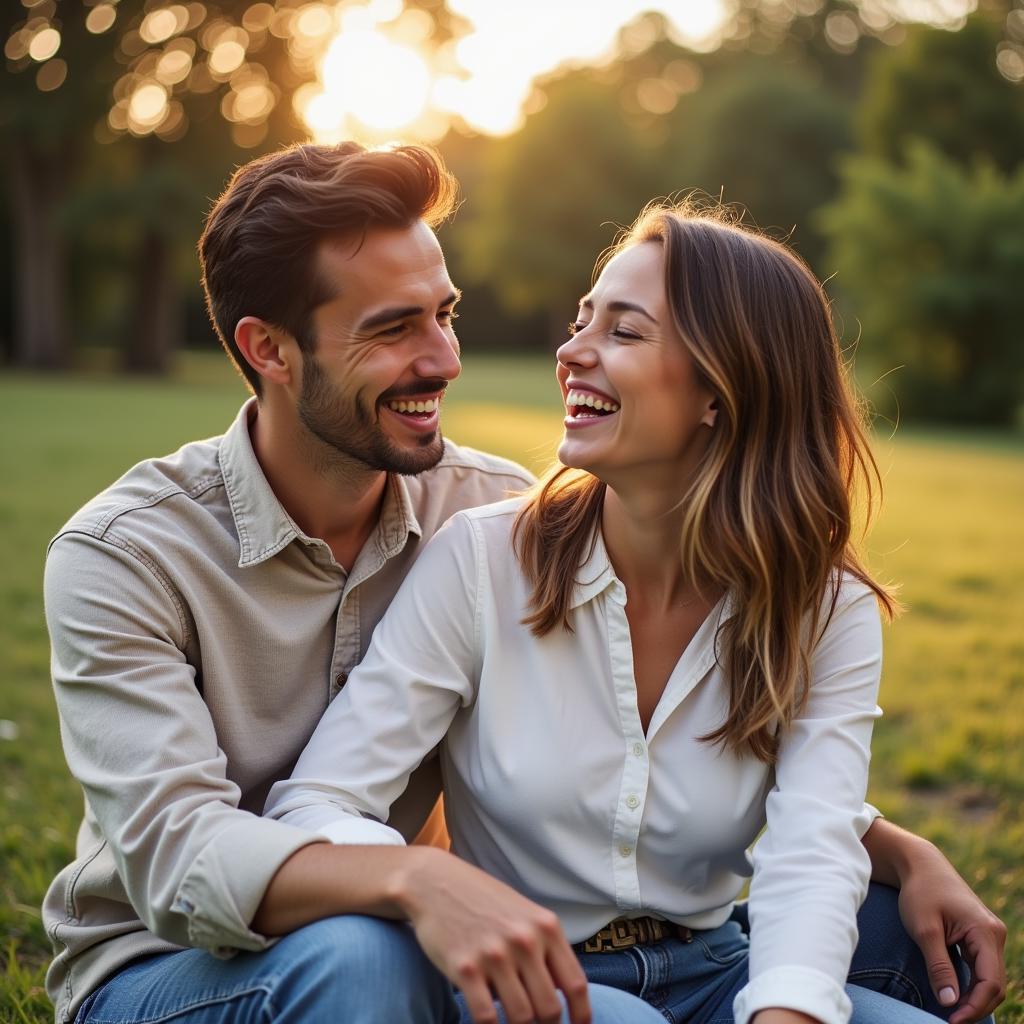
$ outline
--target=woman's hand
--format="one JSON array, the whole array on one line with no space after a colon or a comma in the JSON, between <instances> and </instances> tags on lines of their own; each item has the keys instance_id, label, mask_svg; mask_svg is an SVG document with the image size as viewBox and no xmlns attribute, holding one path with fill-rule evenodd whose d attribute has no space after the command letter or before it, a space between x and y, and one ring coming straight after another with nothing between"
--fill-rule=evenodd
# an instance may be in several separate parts
<instances>
[{"instance_id":1,"label":"woman's hand","mask_svg":"<svg viewBox=\"0 0 1024 1024\"><path fill-rule=\"evenodd\" d=\"M940 1003L952 1007L961 997L959 982L947 952L950 945L959 944L972 973L972 985L949 1020L951 1024L973 1024L994 1011L1005 998L1007 982L1004 953L1007 930L1001 921L986 907L934 845L880 818L870 827L863 841L872 861L874 879L899 889L899 910L904 927L923 952L933 990Z\"/></svg>"},{"instance_id":2,"label":"woman's hand","mask_svg":"<svg viewBox=\"0 0 1024 1024\"><path fill-rule=\"evenodd\" d=\"M410 850L409 867L396 888L395 899L405 911L428 958L462 991L475 1024L497 1024L495 996L499 999L510 1024L557 1024L561 1019L561 1005L556 991L563 992L572 1024L589 1024L591 1017L586 978L554 914L523 897L508 886L447 852L424 847Z\"/></svg>"}]
</instances>

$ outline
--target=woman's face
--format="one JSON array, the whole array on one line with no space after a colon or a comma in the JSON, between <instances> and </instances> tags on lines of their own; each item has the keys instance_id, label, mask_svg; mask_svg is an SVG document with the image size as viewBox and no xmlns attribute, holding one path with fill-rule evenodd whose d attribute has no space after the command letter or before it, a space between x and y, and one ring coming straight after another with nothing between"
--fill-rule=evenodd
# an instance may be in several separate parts
<instances>
[{"instance_id":1,"label":"woman's face","mask_svg":"<svg viewBox=\"0 0 1024 1024\"><path fill-rule=\"evenodd\" d=\"M640 471L645 477L666 475L670 481L686 480L709 442L716 412L713 395L699 384L691 357L673 324L664 285L663 247L659 242L639 243L618 254L606 265L592 291L582 299L572 335L557 351L557 376L566 406L565 435L557 454L563 465L587 470L613 486Z\"/></svg>"}]
</instances>

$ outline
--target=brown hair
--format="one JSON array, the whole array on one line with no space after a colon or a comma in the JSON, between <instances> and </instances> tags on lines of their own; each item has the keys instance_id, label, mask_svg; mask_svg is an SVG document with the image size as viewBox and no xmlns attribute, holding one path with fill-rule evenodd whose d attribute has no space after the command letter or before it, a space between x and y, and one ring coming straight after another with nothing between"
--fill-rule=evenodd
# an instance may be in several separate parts
<instances>
[{"instance_id":1,"label":"brown hair","mask_svg":"<svg viewBox=\"0 0 1024 1024\"><path fill-rule=\"evenodd\" d=\"M337 145L300 145L259 158L239 168L209 213L198 247L208 311L219 338L237 368L257 395L261 393L261 379L240 353L234 339L235 326L244 316L255 316L290 333L305 353L315 349L311 320L314 309L335 296L316 272L316 248L325 237L360 238L372 227L405 227L421 219L433 228L452 213L458 185L437 153L420 145L370 151L353 141Z\"/></svg>"},{"instance_id":2,"label":"brown hair","mask_svg":"<svg viewBox=\"0 0 1024 1024\"><path fill-rule=\"evenodd\" d=\"M678 205L651 205L598 264L595 274L612 255L636 244L656 243L664 247L665 284L674 325L693 362L699 379L717 398L718 412L709 446L682 499L683 523L679 554L686 574L699 586L729 592L736 613L722 623L717 639L718 657L729 677L730 705L726 721L704 739L773 763L779 730L788 726L806 701L810 651L835 608L840 578L845 572L867 584L889 617L897 610L891 592L870 578L851 542L855 485L864 484L868 523L881 483L822 287L804 263L785 246L740 224L728 208L688 201ZM569 624L569 609L576 575L600 524L605 485L588 473L559 467L537 485L517 519L513 538L524 569L533 582L532 612L525 620L536 636Z\"/></svg>"}]
</instances>

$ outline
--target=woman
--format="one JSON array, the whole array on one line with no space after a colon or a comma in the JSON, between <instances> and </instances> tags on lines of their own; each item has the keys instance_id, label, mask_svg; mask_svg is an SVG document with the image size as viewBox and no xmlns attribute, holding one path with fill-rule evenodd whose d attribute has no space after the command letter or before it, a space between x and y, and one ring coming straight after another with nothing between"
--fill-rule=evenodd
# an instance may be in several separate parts
<instances>
[{"instance_id":1,"label":"woman","mask_svg":"<svg viewBox=\"0 0 1024 1024\"><path fill-rule=\"evenodd\" d=\"M266 811L340 842L393 843L396 835L381 824L412 770L440 742L453 851L557 916L590 981L637 995L627 1017L619 1002L609 1020L650 1019L650 1004L674 1020L841 1024L855 1007L857 1021L934 1019L845 981L856 939L855 917L871 870L859 838L869 823L863 807L881 656L879 610L892 614L893 598L868 575L850 545L855 484L862 481L870 504L874 473L821 287L786 248L730 222L722 212L684 207L648 209L606 262L558 354L558 377L567 408L559 469L529 496L457 515L424 552L379 628L366 658L320 724L289 782L273 787ZM484 1020L495 992L515 1020L541 1015L533 970L465 971L441 964L462 989L470 1014ZM768 824L754 852L749 942L729 913L751 868L745 850ZM567 969L548 957L552 983L568 992ZM600 1015L601 991L590 989Z\"/></svg>"}]
</instances>

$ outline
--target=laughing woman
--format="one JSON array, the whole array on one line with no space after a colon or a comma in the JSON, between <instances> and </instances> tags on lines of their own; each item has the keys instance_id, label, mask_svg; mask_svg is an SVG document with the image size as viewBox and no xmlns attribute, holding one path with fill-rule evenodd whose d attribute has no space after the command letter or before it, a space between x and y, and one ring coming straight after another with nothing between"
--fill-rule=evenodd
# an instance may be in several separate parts
<instances>
[{"instance_id":1,"label":"laughing woman","mask_svg":"<svg viewBox=\"0 0 1024 1024\"><path fill-rule=\"evenodd\" d=\"M369 653L330 708L288 782L273 787L267 813L321 832L337 843L380 844L366 880L346 879L352 908L411 920L428 955L459 987L467 1014L491 1020L497 997L511 1020L557 1019L560 988L572 1019L798 1022L934 1021L927 1014L846 982L871 865L860 840L870 821L863 807L881 661L880 615L893 612L893 598L869 575L851 545L855 485L869 501L875 475L821 286L786 247L737 225L719 211L659 207L648 209L606 262L556 357L567 413L558 469L526 497L456 515L424 552L376 633ZM452 851L382 849L402 840L382 823L413 769L440 742ZM749 939L729 915L751 873ZM430 900L447 902L446 927L423 910ZM389 884L377 886L381 865L392 865Z\"/></svg>"}]
</instances>

